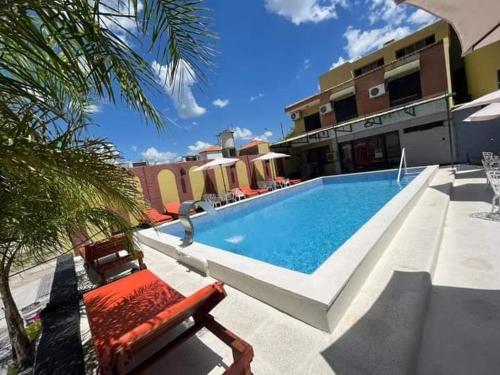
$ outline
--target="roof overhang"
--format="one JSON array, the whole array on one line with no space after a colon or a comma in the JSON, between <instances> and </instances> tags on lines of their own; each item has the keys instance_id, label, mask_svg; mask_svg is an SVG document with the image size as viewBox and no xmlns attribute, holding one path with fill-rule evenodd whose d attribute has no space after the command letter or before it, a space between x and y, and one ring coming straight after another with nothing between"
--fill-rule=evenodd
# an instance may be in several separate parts
<instances>
[{"instance_id":1,"label":"roof overhang","mask_svg":"<svg viewBox=\"0 0 500 375\"><path fill-rule=\"evenodd\" d=\"M329 97L330 101L334 101L342 99L356 94L356 90L354 85L353 85L332 93Z\"/></svg>"}]
</instances>

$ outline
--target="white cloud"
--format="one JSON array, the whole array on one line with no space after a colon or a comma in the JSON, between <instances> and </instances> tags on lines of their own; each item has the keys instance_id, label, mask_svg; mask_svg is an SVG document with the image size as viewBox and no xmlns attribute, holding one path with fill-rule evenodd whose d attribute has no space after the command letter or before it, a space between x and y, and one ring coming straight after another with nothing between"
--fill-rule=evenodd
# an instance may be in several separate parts
<instances>
[{"instance_id":1,"label":"white cloud","mask_svg":"<svg viewBox=\"0 0 500 375\"><path fill-rule=\"evenodd\" d=\"M200 106L197 102L192 91L192 87L196 82L196 78L193 69L188 63L181 59L173 78L170 77L172 65L162 65L155 61L152 62L152 68L157 77L157 80L171 98L179 116L184 119L199 117L206 113L206 109Z\"/></svg>"},{"instance_id":2,"label":"white cloud","mask_svg":"<svg viewBox=\"0 0 500 375\"><path fill-rule=\"evenodd\" d=\"M137 152L138 151L138 147L135 145L133 145L132 144L131 149L133 152Z\"/></svg>"},{"instance_id":3,"label":"white cloud","mask_svg":"<svg viewBox=\"0 0 500 375\"><path fill-rule=\"evenodd\" d=\"M173 152L162 152L158 150L154 147L151 147L141 153L141 154L145 161L151 164L171 163L173 162L180 161L181 157L177 153Z\"/></svg>"},{"instance_id":4,"label":"white cloud","mask_svg":"<svg viewBox=\"0 0 500 375\"><path fill-rule=\"evenodd\" d=\"M331 67L330 65L330 70L331 70L351 60L347 60L343 57L341 55L336 62L332 63Z\"/></svg>"},{"instance_id":5,"label":"white cloud","mask_svg":"<svg viewBox=\"0 0 500 375\"><path fill-rule=\"evenodd\" d=\"M259 140L268 142L272 136L274 134L270 131L265 131L265 132L258 136L254 137L254 140Z\"/></svg>"},{"instance_id":6,"label":"white cloud","mask_svg":"<svg viewBox=\"0 0 500 375\"><path fill-rule=\"evenodd\" d=\"M223 99L217 98L211 103L215 106L220 107L218 108L223 108L227 106L229 104L229 100L227 99Z\"/></svg>"},{"instance_id":7,"label":"white cloud","mask_svg":"<svg viewBox=\"0 0 500 375\"><path fill-rule=\"evenodd\" d=\"M256 94L258 95L252 96L249 98L250 102L252 102L256 100L260 99L264 97L264 95L265 94L261 93Z\"/></svg>"},{"instance_id":8,"label":"white cloud","mask_svg":"<svg viewBox=\"0 0 500 375\"><path fill-rule=\"evenodd\" d=\"M310 60L311 59L305 59L300 69L296 75L296 78L299 79L302 75L304 73L311 68L312 64Z\"/></svg>"},{"instance_id":9,"label":"white cloud","mask_svg":"<svg viewBox=\"0 0 500 375\"><path fill-rule=\"evenodd\" d=\"M407 8L403 5L398 5L392 0L371 0L369 19L371 24L382 22L393 25L399 25L405 20L406 16L406 10Z\"/></svg>"},{"instance_id":10,"label":"white cloud","mask_svg":"<svg viewBox=\"0 0 500 375\"><path fill-rule=\"evenodd\" d=\"M193 145L189 145L188 148L189 151L193 153L198 153L201 151L202 151L208 147L211 146L209 143L201 141L196 141Z\"/></svg>"},{"instance_id":11,"label":"white cloud","mask_svg":"<svg viewBox=\"0 0 500 375\"><path fill-rule=\"evenodd\" d=\"M347 41L345 49L350 59L353 59L366 54L374 50L382 47L384 43L393 39L400 39L410 33L411 29L405 26L393 28L389 25L383 26L385 27L368 30L353 29L350 25L344 34Z\"/></svg>"},{"instance_id":12,"label":"white cloud","mask_svg":"<svg viewBox=\"0 0 500 375\"><path fill-rule=\"evenodd\" d=\"M128 36L137 32L137 26L135 9L130 1L116 0L106 0L99 3L99 12L102 13L99 17L100 23L107 28L120 38L124 43L129 44ZM140 0L137 5L137 9L139 12L143 9L143 5ZM92 0L88 2L92 5L94 2Z\"/></svg>"},{"instance_id":13,"label":"white cloud","mask_svg":"<svg viewBox=\"0 0 500 375\"><path fill-rule=\"evenodd\" d=\"M417 9L416 11L412 13L408 19L409 22L416 25L424 25L424 26L432 23L437 20L437 17L429 13L424 11L421 9Z\"/></svg>"},{"instance_id":14,"label":"white cloud","mask_svg":"<svg viewBox=\"0 0 500 375\"><path fill-rule=\"evenodd\" d=\"M236 127L232 129L234 133L234 136L235 140L256 140L269 141L273 134L271 131L267 130L263 133L259 135L254 135L252 131L250 129L246 128L244 128Z\"/></svg>"},{"instance_id":15,"label":"white cloud","mask_svg":"<svg viewBox=\"0 0 500 375\"><path fill-rule=\"evenodd\" d=\"M275 13L288 19L296 25L300 25L302 23L311 22L316 23L330 19L337 18L336 8L338 5L347 6L347 0L265 0L265 6L268 11L272 13Z\"/></svg>"},{"instance_id":16,"label":"white cloud","mask_svg":"<svg viewBox=\"0 0 500 375\"><path fill-rule=\"evenodd\" d=\"M102 108L100 105L94 104L88 104L85 108L85 112L90 113L96 113L101 112Z\"/></svg>"},{"instance_id":17,"label":"white cloud","mask_svg":"<svg viewBox=\"0 0 500 375\"><path fill-rule=\"evenodd\" d=\"M243 128L237 127L232 129L234 133L234 137L236 140L240 139L245 140L249 140L253 138L253 134L252 131L246 128Z\"/></svg>"}]
</instances>

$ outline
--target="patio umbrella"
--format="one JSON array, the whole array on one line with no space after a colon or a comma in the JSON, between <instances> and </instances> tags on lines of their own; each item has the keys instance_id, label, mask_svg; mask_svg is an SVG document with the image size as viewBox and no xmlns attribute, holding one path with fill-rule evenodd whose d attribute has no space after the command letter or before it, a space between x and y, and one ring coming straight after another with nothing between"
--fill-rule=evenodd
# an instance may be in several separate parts
<instances>
[{"instance_id":1,"label":"patio umbrella","mask_svg":"<svg viewBox=\"0 0 500 375\"><path fill-rule=\"evenodd\" d=\"M227 194L227 189L223 171L222 168L227 166L234 165L240 159L234 158L217 158L193 170L196 171L204 171L212 169L217 169L215 168L219 167L221 172L225 191Z\"/></svg>"},{"instance_id":2,"label":"patio umbrella","mask_svg":"<svg viewBox=\"0 0 500 375\"><path fill-rule=\"evenodd\" d=\"M500 103L500 90L496 90L498 91L495 91L480 97L472 101L462 105L454 109L454 111L469 108L475 107L482 106L494 103Z\"/></svg>"},{"instance_id":3,"label":"patio umbrella","mask_svg":"<svg viewBox=\"0 0 500 375\"><path fill-rule=\"evenodd\" d=\"M453 27L459 38L462 48L462 54L464 55L500 40L500 24L499 20L500 10L500 0L399 0L395 0L396 4L404 3L413 5L448 21Z\"/></svg>"},{"instance_id":4,"label":"patio umbrella","mask_svg":"<svg viewBox=\"0 0 500 375\"><path fill-rule=\"evenodd\" d=\"M286 154L273 152L269 152L267 153L262 155L252 160L252 162L261 161L267 161L277 159L286 158L291 156ZM273 175L273 181L274 179L274 173L272 173ZM271 168L272 170L272 172L274 172L273 168Z\"/></svg>"},{"instance_id":5,"label":"patio umbrella","mask_svg":"<svg viewBox=\"0 0 500 375\"><path fill-rule=\"evenodd\" d=\"M493 103L467 117L464 121L470 122L485 121L492 120L498 118L500 118L500 102L498 103Z\"/></svg>"}]
</instances>

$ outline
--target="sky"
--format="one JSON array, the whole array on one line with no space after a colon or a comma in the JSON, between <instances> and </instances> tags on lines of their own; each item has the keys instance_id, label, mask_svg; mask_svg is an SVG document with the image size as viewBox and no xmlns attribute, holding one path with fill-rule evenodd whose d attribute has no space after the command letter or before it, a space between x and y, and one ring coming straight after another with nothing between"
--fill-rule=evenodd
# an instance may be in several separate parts
<instances>
[{"instance_id":1,"label":"sky","mask_svg":"<svg viewBox=\"0 0 500 375\"><path fill-rule=\"evenodd\" d=\"M207 78L204 82L185 73L178 83L183 87L180 95L167 85L152 96L152 102L166 118L166 127L159 132L152 124L147 125L140 115L120 103L97 103L89 108L92 115L92 134L106 138L116 146L125 160L135 161L146 160L152 163L174 162L186 155L192 155L217 142L216 135L226 128L234 130L237 147L256 139L278 142L290 129L293 123L284 112L284 107L302 98L318 93L318 77L339 64L365 55L381 47L385 41L400 38L435 21L433 16L410 6L395 6L392 0L208 0L205 4L210 10L212 29L219 36L214 42L216 53L212 68L206 71ZM147 58L159 80L168 73L169 67ZM140 49L136 41L127 41L135 48ZM181 69L190 70L189 65L182 65Z\"/></svg>"}]
</instances>

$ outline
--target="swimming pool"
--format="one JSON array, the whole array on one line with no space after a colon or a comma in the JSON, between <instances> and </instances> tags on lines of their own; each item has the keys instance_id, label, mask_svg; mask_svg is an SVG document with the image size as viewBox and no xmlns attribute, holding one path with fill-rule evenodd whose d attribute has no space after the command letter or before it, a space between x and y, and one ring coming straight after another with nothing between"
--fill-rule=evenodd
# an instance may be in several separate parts
<instances>
[{"instance_id":1,"label":"swimming pool","mask_svg":"<svg viewBox=\"0 0 500 375\"><path fill-rule=\"evenodd\" d=\"M324 178L306 190L302 189L286 196L274 195L272 200L256 200L254 204L243 210L221 210L209 220L194 219L195 241L204 244L296 271L311 274L369 219L416 176L416 173L405 176L398 184L396 171L353 176L332 179ZM162 227L163 232L180 237L184 235L181 225Z\"/></svg>"},{"instance_id":2,"label":"swimming pool","mask_svg":"<svg viewBox=\"0 0 500 375\"><path fill-rule=\"evenodd\" d=\"M178 221L136 232L136 237L141 243L175 259L182 264L221 281L290 315L324 331L331 332L361 287L375 265L438 170L438 166L408 168L409 173L398 186L395 170L323 177L218 208L215 215L202 213L191 216L195 229L194 242L185 248L182 244L183 230Z\"/></svg>"}]
</instances>

